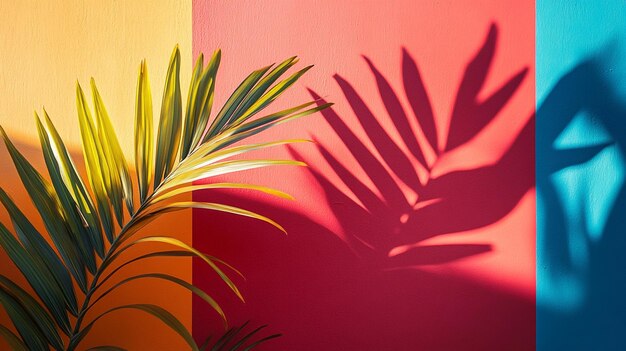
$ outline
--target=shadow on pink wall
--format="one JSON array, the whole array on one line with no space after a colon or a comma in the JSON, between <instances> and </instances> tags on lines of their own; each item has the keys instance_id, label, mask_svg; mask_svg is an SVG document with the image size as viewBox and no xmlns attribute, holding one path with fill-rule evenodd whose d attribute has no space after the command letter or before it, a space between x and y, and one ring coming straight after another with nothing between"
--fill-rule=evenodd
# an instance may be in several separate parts
<instances>
[{"instance_id":1,"label":"shadow on pink wall","mask_svg":"<svg viewBox=\"0 0 626 351\"><path fill-rule=\"evenodd\" d=\"M285 335L263 349L270 350L527 350L535 348L535 300L477 282L469 277L438 274L422 267L439 265L490 252L492 243L466 243L461 233L454 244L429 244L428 240L447 234L453 235L488 226L506 217L534 185L534 117L528 118L521 132L506 137L511 139L497 162L475 168L458 167L445 159L452 151L462 147L500 116L501 109L511 100L527 73L525 68L514 74L485 99L479 95L491 66L497 42L497 27L492 25L481 47L467 65L456 94L446 140L439 140L436 120L428 93L416 63L407 51L403 50L402 67L403 86L413 114L404 111L397 94L371 60L365 59L376 81L381 100L404 147L379 124L383 117L374 115L356 89L339 75L333 76L345 98L355 115L368 138L358 138L344 119L329 108L322 115L351 154L338 156L325 140L316 140L321 158L310 160L291 149L292 156L310 163L311 180L323 189L327 203L342 230L338 233L291 209L260 200L252 200L233 193L220 194L220 201L237 203L276 219L290 233L287 239L266 231L251 220L238 220L219 214L194 216L194 233L201 233L210 227L212 233L196 245L207 252L219 252L221 257L245 273L247 280L242 285L248 303L239 304L227 296L217 296L234 324L250 319ZM216 319L200 301L194 301L194 335L200 339L220 329ZM205 289L219 283L200 265L194 265L194 279ZM318 163L324 160L344 185L339 185L319 170ZM345 157L352 157L369 178L364 179L346 165ZM202 193L193 196L207 201ZM323 103L315 91L310 94ZM417 134L411 124L420 126Z\"/></svg>"}]
</instances>

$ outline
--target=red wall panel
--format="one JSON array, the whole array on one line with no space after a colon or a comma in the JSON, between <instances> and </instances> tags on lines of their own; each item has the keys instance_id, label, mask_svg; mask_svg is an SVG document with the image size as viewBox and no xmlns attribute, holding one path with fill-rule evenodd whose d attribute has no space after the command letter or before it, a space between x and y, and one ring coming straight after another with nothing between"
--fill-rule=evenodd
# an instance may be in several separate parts
<instances>
[{"instance_id":1,"label":"red wall panel","mask_svg":"<svg viewBox=\"0 0 626 351\"><path fill-rule=\"evenodd\" d=\"M330 111L268 131L261 139L311 137L318 143L274 150L266 156L305 159L310 168L276 168L238 174L236 180L272 186L293 194L297 202L281 201L250 193L194 194L195 198L218 200L255 210L280 222L290 234L286 236L265 224L221 214L193 212L194 244L238 267L247 279L238 280L247 302L241 303L201 265L194 265L194 282L213 291L233 325L249 320L285 335L266 347L273 350L370 350L533 349L535 340L534 57L534 1L338 1L213 2L193 1L193 54L223 49L223 61L217 84L217 106L249 71L293 55L299 55L302 65L317 65L276 105L282 107L318 97L336 103ZM194 333L199 337L220 331L218 316L200 301L194 301Z\"/></svg>"}]
</instances>

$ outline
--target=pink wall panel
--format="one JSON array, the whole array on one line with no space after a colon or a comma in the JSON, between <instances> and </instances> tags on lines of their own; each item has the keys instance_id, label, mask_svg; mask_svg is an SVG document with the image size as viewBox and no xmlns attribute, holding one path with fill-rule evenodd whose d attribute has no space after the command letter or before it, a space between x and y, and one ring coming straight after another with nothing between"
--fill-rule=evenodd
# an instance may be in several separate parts
<instances>
[{"instance_id":1,"label":"pink wall panel","mask_svg":"<svg viewBox=\"0 0 626 351\"><path fill-rule=\"evenodd\" d=\"M293 55L299 55L302 65L316 65L277 106L292 105L318 95L335 103L332 110L275 129L260 138L312 137L318 144L273 150L272 156L303 159L311 165L306 169L277 168L239 174L237 180L273 186L295 195L297 202L280 201L245 192L215 195L234 205L244 205L281 222L290 234L286 236L262 223L202 212L194 213L194 244L236 266L248 279L239 281L247 303L238 302L204 268L194 265L194 282L211 289L234 325L250 319L285 335L266 347L272 350L368 350L533 349L535 337L534 182L534 1L285 1L224 2L193 1L193 55L222 48L223 56L217 91L217 106L249 71ZM220 330L218 317L198 300L194 304L194 331L198 338Z\"/></svg>"}]
</instances>

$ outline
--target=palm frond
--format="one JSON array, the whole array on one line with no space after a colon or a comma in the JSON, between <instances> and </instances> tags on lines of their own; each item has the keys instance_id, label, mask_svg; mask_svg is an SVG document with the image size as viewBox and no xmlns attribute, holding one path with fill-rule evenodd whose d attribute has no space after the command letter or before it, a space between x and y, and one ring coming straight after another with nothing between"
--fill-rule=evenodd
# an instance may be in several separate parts
<instances>
[{"instance_id":1,"label":"palm frond","mask_svg":"<svg viewBox=\"0 0 626 351\"><path fill-rule=\"evenodd\" d=\"M239 350L246 351L252 350L261 344L281 336L281 334L274 334L260 338L257 338L258 333L268 326L264 325L249 331L242 333L250 322L246 322L242 326L229 329L220 337L212 343L212 337L207 338L204 343L200 347L200 351L235 351Z\"/></svg>"},{"instance_id":2,"label":"palm frond","mask_svg":"<svg viewBox=\"0 0 626 351\"><path fill-rule=\"evenodd\" d=\"M42 118L34 114L48 179L44 177L15 146L0 126L0 132L19 176L44 224L51 245L4 190L0 189L0 201L8 211L15 234L0 222L0 246L24 276L31 288L22 287L0 274L0 303L9 315L14 328L0 325L0 334L14 350L75 350L99 320L121 310L141 311L158 319L185 340L192 350L207 349L198 347L190 333L174 315L162 306L143 304L115 305L98 315L92 315L93 305L102 303L118 288L132 282L153 279L165 281L191 292L202 299L226 322L224 311L210 294L177 276L158 272L146 272L122 277L120 273L127 266L147 259L189 257L197 257L210 267L233 293L243 301L243 295L228 275L238 271L218 258L198 250L168 233L140 235L141 229L156 218L167 213L191 208L225 212L257 219L284 231L280 224L260 214L233 205L179 200L179 195L215 189L243 189L291 200L291 196L279 190L252 184L206 181L214 177L259 168L282 165L305 166L302 162L290 160L256 159L234 159L252 151L307 141L299 138L250 144L241 143L246 139L276 125L317 112L331 104L312 107L313 101L253 119L297 81L311 66L302 69L286 78L281 78L298 60L294 57L252 72L231 95L215 116L211 116L218 69L221 61L221 51L217 50L205 67L203 54L195 63L184 111L180 83L180 52L176 46L170 58L155 141L153 137L152 98L146 62L141 62L137 84L135 116L134 172L128 164L101 95L93 78L90 82L93 104L91 108L79 83L76 87L76 102L87 177L83 178L46 110ZM252 341L262 327L240 336L244 327L229 330L210 350L249 350L277 334ZM133 254L133 248L149 242L174 246L172 250ZM124 350L117 346L103 345L90 350Z\"/></svg>"}]
</instances>

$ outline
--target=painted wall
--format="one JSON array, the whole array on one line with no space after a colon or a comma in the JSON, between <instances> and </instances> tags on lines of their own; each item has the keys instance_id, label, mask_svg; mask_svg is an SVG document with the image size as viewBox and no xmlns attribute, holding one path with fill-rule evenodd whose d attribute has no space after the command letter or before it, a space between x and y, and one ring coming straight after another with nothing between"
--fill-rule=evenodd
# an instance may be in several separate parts
<instances>
[{"instance_id":1,"label":"painted wall","mask_svg":"<svg viewBox=\"0 0 626 351\"><path fill-rule=\"evenodd\" d=\"M624 191L624 146L626 106L626 66L624 59L626 52L626 4L622 1L538 1L537 6L537 79L537 301L537 349L542 350L622 350L626 342L624 334L626 309L623 293L626 288L625 262L623 252L626 247L625 226L623 216L626 207Z\"/></svg>"},{"instance_id":2,"label":"painted wall","mask_svg":"<svg viewBox=\"0 0 626 351\"><path fill-rule=\"evenodd\" d=\"M75 85L77 80L88 90L90 76L94 76L127 157L132 155L135 92L140 61L145 58L148 63L156 112L160 107L160 99L169 57L174 46L179 43L182 55L183 86L188 85L191 67L191 2L175 0L153 1L64 1L16 0L0 2L0 112L0 123L25 155L38 166L43 167L44 163L38 145L37 132L33 117L33 110L40 112L44 106L71 149L75 161L82 161L79 129L75 106ZM93 346L109 341L133 350L169 350L184 349L185 344L158 321L138 312L119 312L99 322L83 346ZM132 303L140 301L162 303L180 316L188 327L191 323L191 295L166 283L157 283L146 280L141 284L132 283L110 296L111 301ZM26 211L36 217L36 211L24 191L4 146L0 142L0 186L7 190ZM191 240L191 214L187 213L155 224L155 228L178 234L181 239ZM131 274L140 270L167 270L189 272L187 277L191 279L191 261L180 260L147 262L146 266L126 269L122 274ZM19 279L19 273L6 262L6 257L3 251L0 255L0 266L3 273ZM3 207L0 211L0 220L8 225L8 218ZM93 312L106 308L108 303L104 300ZM159 335L159 338L147 338L146 335ZM5 344L0 344L0 349L6 349Z\"/></svg>"},{"instance_id":3,"label":"painted wall","mask_svg":"<svg viewBox=\"0 0 626 351\"><path fill-rule=\"evenodd\" d=\"M534 61L534 2L468 1L283 1L221 2L193 1L193 53L209 53L219 47L223 52L222 69L217 81L218 105L249 71L293 55L299 55L302 65L317 64L283 100L281 106L320 97L337 104L325 114L283 126L262 138L313 137L318 144L274 151L273 156L302 158L312 165L307 169L278 169L240 174L241 180L274 186L297 196L295 204L240 192L224 194L219 199L234 205L245 205L280 221L290 234L286 237L262 223L200 212L194 213L194 244L238 267L248 279L240 281L247 301L243 305L218 286L211 273L198 266L194 267L194 282L215 290L232 323L249 320L285 334L266 350L441 350L462 349L527 350L535 347L535 328ZM198 300L194 304L194 333L201 337L219 329L214 313ZM209 195L197 193L194 197L207 200Z\"/></svg>"},{"instance_id":4,"label":"painted wall","mask_svg":"<svg viewBox=\"0 0 626 351\"><path fill-rule=\"evenodd\" d=\"M335 103L332 110L275 129L259 139L310 137L318 143L292 149L278 148L267 156L302 159L311 165L305 169L284 168L240 173L235 180L273 186L297 196L294 203L243 192L212 194L212 199L247 207L278 220L290 232L287 237L260 222L200 211L156 223L151 229L176 230L181 239L192 240L198 247L235 265L247 278L238 280L247 302L242 305L203 266L194 266L193 281L208 289L222 303L231 323L270 324L269 331L285 333L265 350L445 350L456 349L555 350L619 349L623 343L626 278L623 272L624 227L618 215L624 211L624 156L623 147L625 104L626 5L621 1L514 1L343 1L317 0L303 3L286 0L237 2L185 1L84 2L8 1L0 2L0 92L0 122L32 161L42 167L31 111L44 105L80 160L79 134L74 105L74 84L95 76L127 154L131 156L133 108L138 61L147 57L157 110L168 56L176 42L182 47L184 88L195 56L219 48L224 52L216 96L218 106L249 71L296 54L304 65L316 65L275 109L318 97ZM151 318L129 313L116 315L99 326L88 343L107 340L112 332L129 349L171 350L184 348L183 343ZM137 301L149 290L152 301L172 306L198 338L222 332L218 317L201 301L192 301L190 295L162 284L148 283L121 291L116 300ZM19 204L34 212L21 187L4 148L0 146L0 185L15 194ZM140 267L189 271L191 262L178 260ZM20 279L1 253L2 273ZM208 194L195 193L196 199L207 199ZM142 338L146 331L160 338Z\"/></svg>"}]
</instances>

